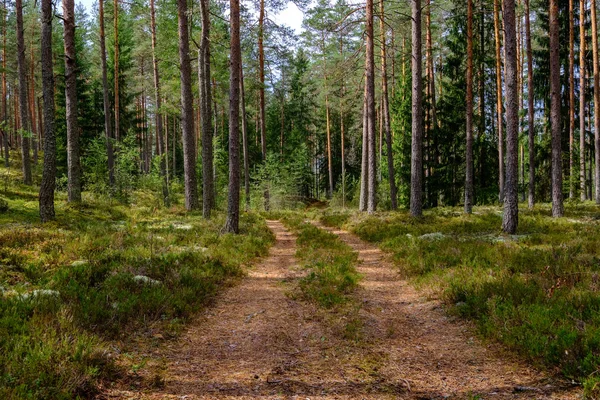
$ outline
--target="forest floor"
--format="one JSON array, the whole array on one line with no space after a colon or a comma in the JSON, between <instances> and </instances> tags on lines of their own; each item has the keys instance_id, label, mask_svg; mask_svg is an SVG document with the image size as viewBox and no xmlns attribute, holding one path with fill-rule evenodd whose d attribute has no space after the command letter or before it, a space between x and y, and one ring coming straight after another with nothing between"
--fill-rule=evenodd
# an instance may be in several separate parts
<instances>
[{"instance_id":1,"label":"forest floor","mask_svg":"<svg viewBox=\"0 0 600 400\"><path fill-rule=\"evenodd\" d=\"M358 254L357 270L363 276L352 295L360 323L360 336L349 337L339 328L347 314L323 308L293 296L294 288L306 272L296 258L296 238L280 221L268 221L268 227L277 235L268 257L248 271L248 276L237 285L225 291L193 322L178 340L141 348L148 353L136 383L129 380L103 392L102 398L160 399L261 398L357 399L364 398L443 399L575 399L581 397L580 391L558 378L524 363L516 354L502 350L496 343L480 341L471 323L446 314L441 301L428 299L400 276L383 251L345 231L317 225L336 234ZM153 388L146 383L159 376Z\"/></svg>"}]
</instances>

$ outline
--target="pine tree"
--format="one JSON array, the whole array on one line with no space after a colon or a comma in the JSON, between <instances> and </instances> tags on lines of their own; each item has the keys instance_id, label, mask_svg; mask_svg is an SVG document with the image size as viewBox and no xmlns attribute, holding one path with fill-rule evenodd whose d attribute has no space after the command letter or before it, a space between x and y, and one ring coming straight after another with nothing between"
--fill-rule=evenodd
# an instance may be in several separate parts
<instances>
[{"instance_id":1,"label":"pine tree","mask_svg":"<svg viewBox=\"0 0 600 400\"><path fill-rule=\"evenodd\" d=\"M503 14L505 38L505 81L506 103L506 134L507 138L506 167L506 173L504 194L504 211L502 228L504 232L512 234L516 232L518 224L518 106L518 82L517 78L516 37L515 0L503 0Z\"/></svg>"},{"instance_id":2,"label":"pine tree","mask_svg":"<svg viewBox=\"0 0 600 400\"><path fill-rule=\"evenodd\" d=\"M229 123L229 184L227 216L224 231L231 233L239 233L240 193L240 173L239 150L239 138L240 134L239 125L240 66L241 62L240 27L240 7L239 0L230 0L230 18L231 30L230 49L230 68Z\"/></svg>"},{"instance_id":3,"label":"pine tree","mask_svg":"<svg viewBox=\"0 0 600 400\"><path fill-rule=\"evenodd\" d=\"M422 184L423 180L422 159L423 133L422 108L422 58L421 29L421 0L411 0L412 30L412 110L411 177L410 206L410 212L412 216L422 216Z\"/></svg>"},{"instance_id":4,"label":"pine tree","mask_svg":"<svg viewBox=\"0 0 600 400\"><path fill-rule=\"evenodd\" d=\"M63 0L64 41L65 61L65 88L66 110L67 134L68 188L68 198L69 202L81 202L81 176L80 151L77 100L77 73L75 43L75 13L73 0Z\"/></svg>"},{"instance_id":5,"label":"pine tree","mask_svg":"<svg viewBox=\"0 0 600 400\"><path fill-rule=\"evenodd\" d=\"M44 107L44 154L42 180L40 187L39 198L40 216L43 223L55 219L54 197L56 177L56 145L55 130L54 79L52 56L52 26L53 12L51 0L42 0L41 7L42 11L41 46L42 80L42 87Z\"/></svg>"},{"instance_id":6,"label":"pine tree","mask_svg":"<svg viewBox=\"0 0 600 400\"><path fill-rule=\"evenodd\" d=\"M199 208L197 188L196 167L196 157L193 100L191 76L191 64L189 52L189 38L188 17L187 0L177 0L178 10L179 53L180 65L181 93L181 121L184 164L185 208L189 211Z\"/></svg>"}]
</instances>

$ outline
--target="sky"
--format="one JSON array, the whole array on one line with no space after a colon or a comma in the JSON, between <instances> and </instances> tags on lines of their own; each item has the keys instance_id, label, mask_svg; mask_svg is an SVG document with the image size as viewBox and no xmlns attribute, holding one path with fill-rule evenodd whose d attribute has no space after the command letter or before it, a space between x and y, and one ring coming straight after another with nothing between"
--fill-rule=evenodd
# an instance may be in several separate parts
<instances>
[{"instance_id":1,"label":"sky","mask_svg":"<svg viewBox=\"0 0 600 400\"><path fill-rule=\"evenodd\" d=\"M290 27L298 34L302 33L302 28L303 14L293 2L289 2L286 8L280 12L275 15L273 19L276 23ZM88 11L92 9L93 5L98 0L80 0L81 3L87 7Z\"/></svg>"}]
</instances>

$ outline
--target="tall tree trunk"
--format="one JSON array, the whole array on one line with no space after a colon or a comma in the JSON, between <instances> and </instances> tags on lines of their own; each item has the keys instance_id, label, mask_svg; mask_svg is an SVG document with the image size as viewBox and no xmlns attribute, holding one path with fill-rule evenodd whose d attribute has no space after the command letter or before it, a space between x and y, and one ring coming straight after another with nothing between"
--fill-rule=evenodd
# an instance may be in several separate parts
<instances>
[{"instance_id":1,"label":"tall tree trunk","mask_svg":"<svg viewBox=\"0 0 600 400\"><path fill-rule=\"evenodd\" d=\"M598 40L596 8L596 0L591 0L592 35L593 57L594 95L594 117L595 147L595 174L594 178L595 182L595 196L596 204L600 204L600 76L598 48Z\"/></svg>"},{"instance_id":2,"label":"tall tree trunk","mask_svg":"<svg viewBox=\"0 0 600 400\"><path fill-rule=\"evenodd\" d=\"M496 68L496 100L497 114L498 136L499 175L499 200L502 204L504 200L505 175L504 168L504 147L503 124L502 88L502 71L501 46L499 10L499 0L494 0L494 28L495 46Z\"/></svg>"},{"instance_id":3,"label":"tall tree trunk","mask_svg":"<svg viewBox=\"0 0 600 400\"><path fill-rule=\"evenodd\" d=\"M562 217L564 212L562 190L562 164L561 141L561 86L560 82L559 33L559 21L558 0L550 0L549 18L550 58L550 89L551 111L550 115L551 121L552 155L552 213L553 217Z\"/></svg>"},{"instance_id":4,"label":"tall tree trunk","mask_svg":"<svg viewBox=\"0 0 600 400\"><path fill-rule=\"evenodd\" d=\"M157 149L158 154L160 158L160 172L162 179L162 186L163 198L165 206L169 206L170 203L167 173L167 161L166 153L164 148L165 144L163 134L163 121L161 108L162 104L160 80L157 57L156 54L156 19L155 0L150 0L151 14L151 37L152 53L153 73L155 104L155 122ZM98 0L101 2L104 0Z\"/></svg>"},{"instance_id":5,"label":"tall tree trunk","mask_svg":"<svg viewBox=\"0 0 600 400\"><path fill-rule=\"evenodd\" d=\"M243 66L240 60L240 66L239 70L240 76L240 105L242 117L242 139L244 163L244 177L245 199L246 212L250 210L250 190L249 167L248 135L247 119L246 110L244 81Z\"/></svg>"},{"instance_id":6,"label":"tall tree trunk","mask_svg":"<svg viewBox=\"0 0 600 400\"><path fill-rule=\"evenodd\" d=\"M42 0L41 5L42 12L41 43L42 87L44 106L44 154L42 178L39 195L40 216L43 223L55 219L54 197L56 174L56 142L54 129L55 125L54 84L52 49L52 21L53 17L52 0Z\"/></svg>"},{"instance_id":7,"label":"tall tree trunk","mask_svg":"<svg viewBox=\"0 0 600 400\"><path fill-rule=\"evenodd\" d=\"M579 58L579 67L580 89L579 106L580 128L580 197L581 201L585 201L587 197L586 188L585 163L585 135L586 131L585 127L586 105L585 99L586 87L585 78L586 80L586 63L585 54L586 50L585 25L585 0L580 0L580 7L579 30L580 35Z\"/></svg>"},{"instance_id":8,"label":"tall tree trunk","mask_svg":"<svg viewBox=\"0 0 600 400\"><path fill-rule=\"evenodd\" d=\"M20 130L23 134L21 139L22 161L23 180L26 185L32 185L32 177L30 155L29 124L28 118L27 87L25 59L24 31L23 18L23 7L22 0L16 0L16 17L17 39L17 59L18 69L19 91Z\"/></svg>"},{"instance_id":9,"label":"tall tree trunk","mask_svg":"<svg viewBox=\"0 0 600 400\"><path fill-rule=\"evenodd\" d=\"M112 139L112 133L110 105L108 84L107 71L106 46L105 43L104 6L104 0L99 0L99 14L100 36L100 46L102 70L103 101L104 109L104 122L106 142L108 171L109 177L109 185L113 191L115 186L114 165L114 155Z\"/></svg>"},{"instance_id":10,"label":"tall tree trunk","mask_svg":"<svg viewBox=\"0 0 600 400\"><path fill-rule=\"evenodd\" d=\"M519 108L518 99L518 81L517 77L516 38L515 0L503 0L503 14L505 38L505 81L506 103L506 132L507 136L506 173L504 207L503 221L502 228L504 232L511 234L515 234L518 223L518 112Z\"/></svg>"},{"instance_id":11,"label":"tall tree trunk","mask_svg":"<svg viewBox=\"0 0 600 400\"><path fill-rule=\"evenodd\" d=\"M230 70L229 123L229 177L227 217L224 229L225 232L234 233L239 233L240 191L239 133L240 81L241 49L240 42L240 7L239 0L230 0L230 30L231 34L230 49Z\"/></svg>"},{"instance_id":12,"label":"tall tree trunk","mask_svg":"<svg viewBox=\"0 0 600 400\"><path fill-rule=\"evenodd\" d=\"M569 0L569 12L568 16L569 20L569 198L573 199L575 195L575 181L574 158L574 142L575 120L575 104L574 69L574 9L573 4L574 0Z\"/></svg>"},{"instance_id":13,"label":"tall tree trunk","mask_svg":"<svg viewBox=\"0 0 600 400\"><path fill-rule=\"evenodd\" d=\"M119 0L113 0L114 9L113 10L114 34L114 122L115 120L114 127L115 138L118 143L120 140L120 118L119 85L119 37L118 32L119 34Z\"/></svg>"},{"instance_id":14,"label":"tall tree trunk","mask_svg":"<svg viewBox=\"0 0 600 400\"><path fill-rule=\"evenodd\" d=\"M341 163L342 197L342 207L345 208L346 192L346 182L345 159L345 138L344 115L344 110L343 99L345 95L345 89L343 81L342 84L342 95L340 99L340 136L341 142L340 146L341 152Z\"/></svg>"},{"instance_id":15,"label":"tall tree trunk","mask_svg":"<svg viewBox=\"0 0 600 400\"><path fill-rule=\"evenodd\" d=\"M332 161L331 140L330 117L329 99L327 91L328 90L327 83L327 76L325 73L324 78L325 86L324 84L325 98L326 120L327 157L328 173L328 186L327 197L330 198L333 196L333 189L334 191L333 182L333 168ZM324 45L324 39L323 41L323 47Z\"/></svg>"},{"instance_id":16,"label":"tall tree trunk","mask_svg":"<svg viewBox=\"0 0 600 400\"><path fill-rule=\"evenodd\" d=\"M202 142L203 184L203 214L204 218L209 218L215 202L214 196L213 165L213 138L212 111L211 106L212 102L211 85L210 58L210 25L209 0L201 0L200 4L202 20L202 34L199 52L199 77L200 97Z\"/></svg>"},{"instance_id":17,"label":"tall tree trunk","mask_svg":"<svg viewBox=\"0 0 600 400\"><path fill-rule=\"evenodd\" d=\"M362 146L361 169L361 181L359 203L359 211L363 212L367 210L368 196L368 171L369 167L368 156L369 151L368 140L368 130L367 107L367 89L365 84L363 97L362 130ZM366 61L365 63L365 70L366 68Z\"/></svg>"},{"instance_id":18,"label":"tall tree trunk","mask_svg":"<svg viewBox=\"0 0 600 400\"><path fill-rule=\"evenodd\" d=\"M531 32L530 19L529 0L525 0L526 47L527 57L528 81L527 87L528 89L528 136L529 158L529 173L528 196L528 203L529 209L533 209L534 205L535 189L535 139L534 116L534 100L533 77L533 57L531 41Z\"/></svg>"},{"instance_id":19,"label":"tall tree trunk","mask_svg":"<svg viewBox=\"0 0 600 400\"><path fill-rule=\"evenodd\" d=\"M69 202L81 202L81 181L80 177L81 173L80 160L79 135L77 103L77 87L76 89L77 72L75 42L75 25L74 0L63 0L64 41L65 61L65 90L66 112L67 138L68 189L68 198Z\"/></svg>"},{"instance_id":20,"label":"tall tree trunk","mask_svg":"<svg viewBox=\"0 0 600 400\"><path fill-rule=\"evenodd\" d=\"M397 192L395 180L395 173L392 146L391 123L389 104L387 68L386 39L385 12L383 0L380 0L379 4L380 8L380 24L381 50L382 98L382 120L386 138L386 146L387 158L391 205L392 210L397 210Z\"/></svg>"},{"instance_id":21,"label":"tall tree trunk","mask_svg":"<svg viewBox=\"0 0 600 400\"><path fill-rule=\"evenodd\" d=\"M474 181L473 160L473 0L467 0L467 57L466 80L466 159L465 196L464 212L468 214L472 213L473 201L473 189Z\"/></svg>"},{"instance_id":22,"label":"tall tree trunk","mask_svg":"<svg viewBox=\"0 0 600 400\"><path fill-rule=\"evenodd\" d=\"M30 74L29 103L29 107L31 126L31 144L33 152L33 164L37 166L38 156L39 134L37 124L36 112L35 77L35 66L34 45L33 47L35 33L32 29L31 35L30 48Z\"/></svg>"},{"instance_id":23,"label":"tall tree trunk","mask_svg":"<svg viewBox=\"0 0 600 400\"><path fill-rule=\"evenodd\" d=\"M261 150L263 163L266 162L266 127L265 104L265 87L264 68L265 70L264 61L264 31L265 9L265 0L260 0L260 5L258 25L258 41L259 63L259 113L261 145ZM268 188L264 192L264 207L267 212L270 208L270 196Z\"/></svg>"},{"instance_id":24,"label":"tall tree trunk","mask_svg":"<svg viewBox=\"0 0 600 400\"><path fill-rule=\"evenodd\" d=\"M6 72L7 65L6 60L7 36L7 18L8 12L6 4L6 0L4 0L2 13L4 14L2 18L3 24L2 31L3 37L2 60L2 120L3 124L2 128L3 136L3 143L2 143L6 168L9 168L10 163L9 158L10 158L9 151L9 139L8 141L9 133L8 124L9 120L8 113L8 98Z\"/></svg>"},{"instance_id":25,"label":"tall tree trunk","mask_svg":"<svg viewBox=\"0 0 600 400\"><path fill-rule=\"evenodd\" d=\"M377 170L376 163L375 108L374 62L374 33L373 0L367 0L366 7L366 32L367 36L366 43L366 77L365 81L367 92L367 111L368 132L368 161L369 165L368 172L368 185L367 208L367 213L373 213L376 208L376 174Z\"/></svg>"},{"instance_id":26,"label":"tall tree trunk","mask_svg":"<svg viewBox=\"0 0 600 400\"><path fill-rule=\"evenodd\" d=\"M422 59L421 26L421 0L411 0L412 28L412 104L412 127L411 150L411 183L410 212L412 216L422 216L422 188L423 176L422 155L423 133L422 108Z\"/></svg>"},{"instance_id":27,"label":"tall tree trunk","mask_svg":"<svg viewBox=\"0 0 600 400\"><path fill-rule=\"evenodd\" d=\"M187 7L187 0L178 0L178 18L180 71L181 87L181 120L184 163L185 206L187 211L196 210L199 206L197 188L196 165L196 157L194 119L193 101L191 77L191 64L189 52L189 37Z\"/></svg>"}]
</instances>

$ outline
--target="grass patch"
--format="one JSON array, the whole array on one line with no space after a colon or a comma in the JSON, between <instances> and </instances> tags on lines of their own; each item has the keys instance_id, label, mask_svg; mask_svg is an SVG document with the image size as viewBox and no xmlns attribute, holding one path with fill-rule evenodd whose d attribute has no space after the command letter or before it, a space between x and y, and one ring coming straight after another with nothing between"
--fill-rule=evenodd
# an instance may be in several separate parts
<instances>
[{"instance_id":1,"label":"grass patch","mask_svg":"<svg viewBox=\"0 0 600 400\"><path fill-rule=\"evenodd\" d=\"M422 218L413 218L404 212L384 213L368 217L357 214L344 223L362 239L379 244L383 249L392 252L403 273L423 288L430 290L450 305L452 312L477 321L480 330L486 337L495 339L539 362L549 366L558 366L566 377L583 382L587 395L594 398L600 396L600 279L600 227L598 207L589 203L567 205L565 218L551 219L548 205L540 205L535 212L521 211L518 235L503 235L500 230L502 217L500 208L476 208L474 215L466 216L458 209L444 208L427 212Z\"/></svg>"},{"instance_id":2,"label":"grass patch","mask_svg":"<svg viewBox=\"0 0 600 400\"><path fill-rule=\"evenodd\" d=\"M356 270L357 254L347 245L340 240L336 235L321 229L304 220L300 214L288 214L282 220L297 236L297 250L296 255L308 270L308 274L300 280L300 288L304 297L326 308L330 308L348 303L353 289L357 286L360 276Z\"/></svg>"},{"instance_id":3,"label":"grass patch","mask_svg":"<svg viewBox=\"0 0 600 400\"><path fill-rule=\"evenodd\" d=\"M180 204L169 209L159 208L154 193L141 191L132 193L129 205L85 193L83 204L74 206L66 203L64 194L59 193L57 199L57 220L48 224L38 223L36 190L14 182L2 194L9 209L0 215L0 398L63 399L92 396L99 381L124 374L115 369L117 354L134 336L159 334L166 338L173 337L190 316L204 306L219 290L244 274L243 266L266 254L274 238L258 214L243 214L240 223L241 235L220 234L225 215L218 213L208 222L197 213L186 213Z\"/></svg>"}]
</instances>

